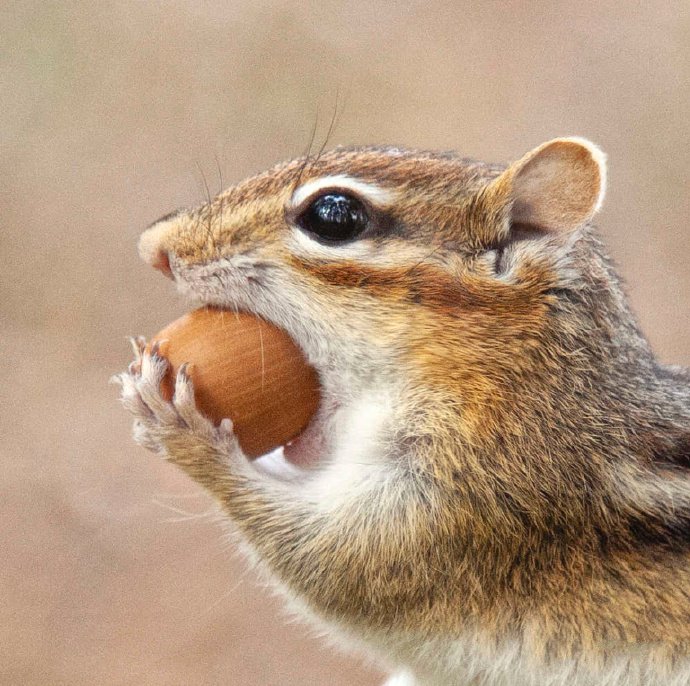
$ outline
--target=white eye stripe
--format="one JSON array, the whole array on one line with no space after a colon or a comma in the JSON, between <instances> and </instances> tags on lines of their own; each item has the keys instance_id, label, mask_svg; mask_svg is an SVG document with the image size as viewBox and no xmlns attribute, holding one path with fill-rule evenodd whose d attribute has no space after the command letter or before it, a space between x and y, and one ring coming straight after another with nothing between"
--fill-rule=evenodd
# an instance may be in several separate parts
<instances>
[{"instance_id":1,"label":"white eye stripe","mask_svg":"<svg viewBox=\"0 0 690 686\"><path fill-rule=\"evenodd\" d=\"M411 270L417 268L429 258L429 250L425 247L414 246L399 240L391 249L382 249L378 247L370 240L364 239L345 244L330 245L321 243L299 229L294 229L290 236L287 246L289 252L294 255L306 258L317 258L322 260L338 262L345 260L355 261L364 266L375 267L403 267Z\"/></svg>"},{"instance_id":2,"label":"white eye stripe","mask_svg":"<svg viewBox=\"0 0 690 686\"><path fill-rule=\"evenodd\" d=\"M290 249L293 253L308 257L312 256L327 259L337 258L338 259L361 259L369 256L374 248L369 241L364 240L356 241L343 245L327 245L319 242L309 236L299 229L295 229L292 234L290 242Z\"/></svg>"},{"instance_id":3,"label":"white eye stripe","mask_svg":"<svg viewBox=\"0 0 690 686\"><path fill-rule=\"evenodd\" d=\"M346 175L332 175L311 180L297 188L290 199L290 205L293 210L304 204L307 200L316 195L321 191L327 189L349 190L363 199L377 206L384 206L392 203L395 197L394 193L375 184L367 183Z\"/></svg>"}]
</instances>

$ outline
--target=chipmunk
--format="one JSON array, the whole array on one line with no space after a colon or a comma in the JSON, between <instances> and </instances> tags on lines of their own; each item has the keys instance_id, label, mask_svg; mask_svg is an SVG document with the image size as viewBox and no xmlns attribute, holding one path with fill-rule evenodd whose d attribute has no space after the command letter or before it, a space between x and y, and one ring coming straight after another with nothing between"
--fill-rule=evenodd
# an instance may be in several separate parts
<instances>
[{"instance_id":1,"label":"chipmunk","mask_svg":"<svg viewBox=\"0 0 690 686\"><path fill-rule=\"evenodd\" d=\"M202 303L254 313L287 331L319 374L323 397L316 417L286 455L299 478L284 478L245 458L228 419L216 427L195 408L191 375L183 368L176 376L174 400L164 401L159 386L168 365L161 352L136 339L136 361L119 378L123 403L133 413L135 440L174 463L211 493L240 533L250 555L298 610L343 642L375 657L394 674L389 684L427 686L690 685L690 372L657 363L627 304L618 278L591 222L605 195L605 155L583 138L548 141L507 167L470 161L456 155L381 147L343 148L282 164L226 191L197 209L177 212L156 222L140 238L141 257L173 278L180 291Z\"/></svg>"}]
</instances>

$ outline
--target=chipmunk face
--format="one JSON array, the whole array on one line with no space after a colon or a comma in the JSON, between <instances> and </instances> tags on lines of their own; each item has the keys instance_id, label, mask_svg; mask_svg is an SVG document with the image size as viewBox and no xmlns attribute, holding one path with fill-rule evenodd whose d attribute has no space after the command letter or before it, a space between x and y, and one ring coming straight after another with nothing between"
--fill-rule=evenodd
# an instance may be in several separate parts
<instances>
[{"instance_id":1,"label":"chipmunk face","mask_svg":"<svg viewBox=\"0 0 690 686\"><path fill-rule=\"evenodd\" d=\"M506 318L515 322L543 306L538 297L554 280L544 262L541 287L529 259L505 262L513 222L532 229L547 239L554 232L565 233L589 218L600 200L603 178L600 153L589 143L565 138L543 146L506 171L450 155L404 151L392 148L338 149L313 160L303 159L283 164L222 193L209 204L162 219L144 233L139 246L143 258L175 278L179 289L205 303L247 310L265 317L288 331L317 366L345 366L373 381L393 358L397 364L417 364L415 358L433 357L433 347L453 330L469 339L492 338L491 330L505 330Z\"/></svg>"},{"instance_id":2,"label":"chipmunk face","mask_svg":"<svg viewBox=\"0 0 690 686\"><path fill-rule=\"evenodd\" d=\"M456 160L385 149L330 152L314 162L299 160L285 164L224 192L208 205L161 220L142 236L141 251L147 261L168 266L183 291L211 304L253 310L291 331L313 356L326 355L322 342L314 349L309 349L312 340L357 341L371 350L382 348L400 334L406 306L420 297L406 281L441 244L437 238L444 213L460 212L462 199L487 171L480 166L465 165ZM447 227L447 240L457 248L467 241ZM455 193L442 192L440 178L454 177ZM309 330L311 335L302 336L295 328Z\"/></svg>"}]
</instances>

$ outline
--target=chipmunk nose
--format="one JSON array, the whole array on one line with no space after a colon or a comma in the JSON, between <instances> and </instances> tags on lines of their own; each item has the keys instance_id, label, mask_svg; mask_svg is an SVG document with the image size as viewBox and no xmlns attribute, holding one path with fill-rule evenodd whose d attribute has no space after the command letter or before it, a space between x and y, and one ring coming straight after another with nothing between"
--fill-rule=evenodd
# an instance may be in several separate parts
<instances>
[{"instance_id":1,"label":"chipmunk nose","mask_svg":"<svg viewBox=\"0 0 690 686\"><path fill-rule=\"evenodd\" d=\"M170 263L169 255L168 251L160 250L148 261L150 265L164 274L168 278L174 279Z\"/></svg>"},{"instance_id":2,"label":"chipmunk nose","mask_svg":"<svg viewBox=\"0 0 690 686\"><path fill-rule=\"evenodd\" d=\"M165 222L159 221L144 231L140 237L138 247L140 256L145 262L161 272L168 278L175 279L171 267L170 253L165 243L170 243L168 239L169 227Z\"/></svg>"}]
</instances>

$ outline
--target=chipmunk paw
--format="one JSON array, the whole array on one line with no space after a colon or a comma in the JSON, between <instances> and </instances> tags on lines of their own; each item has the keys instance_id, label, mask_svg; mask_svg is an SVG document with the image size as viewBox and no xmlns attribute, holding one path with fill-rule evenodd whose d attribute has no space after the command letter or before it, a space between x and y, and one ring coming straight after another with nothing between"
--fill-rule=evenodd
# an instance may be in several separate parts
<instances>
[{"instance_id":1,"label":"chipmunk paw","mask_svg":"<svg viewBox=\"0 0 690 686\"><path fill-rule=\"evenodd\" d=\"M135 358L126 371L117 375L112 379L121 386L121 400L124 406L134 417L133 435L136 442L151 451L164 456L170 461L186 468L195 464L198 468L203 460L215 459L219 456L243 455L233 431L233 425L229 419L224 419L217 428L196 406L193 383L188 363L181 365L176 375L172 400L165 399L161 384L170 370L170 362L161 354L159 342L147 347L145 339L139 337L131 339Z\"/></svg>"}]
</instances>

